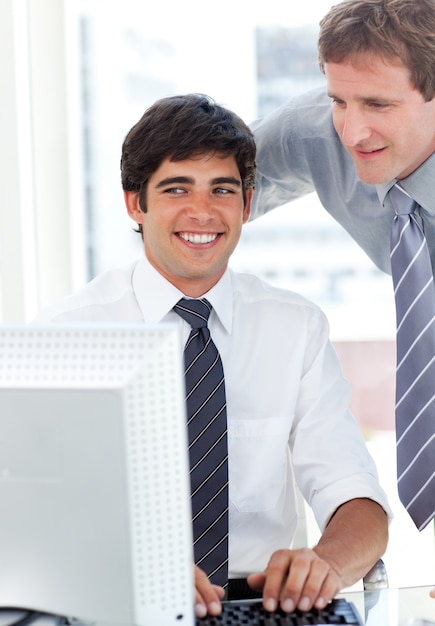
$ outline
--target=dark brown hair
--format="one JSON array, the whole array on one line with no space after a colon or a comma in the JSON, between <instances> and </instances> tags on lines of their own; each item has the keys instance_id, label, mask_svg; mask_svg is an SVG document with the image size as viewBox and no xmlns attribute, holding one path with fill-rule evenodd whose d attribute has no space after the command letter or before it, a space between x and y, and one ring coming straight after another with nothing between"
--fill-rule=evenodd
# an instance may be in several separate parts
<instances>
[{"instance_id":1,"label":"dark brown hair","mask_svg":"<svg viewBox=\"0 0 435 626\"><path fill-rule=\"evenodd\" d=\"M141 210L146 212L146 187L151 174L156 171L164 159L169 157L173 161L183 160L193 156L213 152L227 156L234 155L242 181L243 197L246 204L246 190L254 187L256 168L255 160L256 152L255 141L252 132L239 116L214 102L210 97L200 94L190 94L163 98L154 103L128 133L122 145L121 170L122 188L126 191L137 191Z\"/></svg>"}]
</instances>

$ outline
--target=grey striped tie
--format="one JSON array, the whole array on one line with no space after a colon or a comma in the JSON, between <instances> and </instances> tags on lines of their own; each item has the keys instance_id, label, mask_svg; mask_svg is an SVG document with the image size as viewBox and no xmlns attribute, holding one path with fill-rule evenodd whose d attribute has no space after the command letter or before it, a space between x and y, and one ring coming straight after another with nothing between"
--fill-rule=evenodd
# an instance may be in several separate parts
<instances>
[{"instance_id":1,"label":"grey striped tie","mask_svg":"<svg viewBox=\"0 0 435 626\"><path fill-rule=\"evenodd\" d=\"M415 202L396 185L389 192L396 215L393 222L391 245L391 262L396 304L397 338L396 395L397 472L399 497L419 530L423 529L435 515L435 290L430 257L424 234L414 214Z\"/></svg>"},{"instance_id":2,"label":"grey striped tie","mask_svg":"<svg viewBox=\"0 0 435 626\"><path fill-rule=\"evenodd\" d=\"M189 447L195 563L205 571L212 582L226 588L228 576L228 464L226 400L223 368L219 353L212 339L207 325L210 312L212 307L207 300L181 299L173 309L193 327L184 349Z\"/></svg>"}]
</instances>

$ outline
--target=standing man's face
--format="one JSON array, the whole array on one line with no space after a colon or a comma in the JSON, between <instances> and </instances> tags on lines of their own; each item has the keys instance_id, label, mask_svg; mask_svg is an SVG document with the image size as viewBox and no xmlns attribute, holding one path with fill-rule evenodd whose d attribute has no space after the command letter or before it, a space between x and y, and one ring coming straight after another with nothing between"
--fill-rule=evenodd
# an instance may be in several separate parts
<instances>
[{"instance_id":1,"label":"standing man's face","mask_svg":"<svg viewBox=\"0 0 435 626\"><path fill-rule=\"evenodd\" d=\"M325 63L328 95L333 99L333 123L341 140L353 159L359 178L369 184L380 184L395 179L405 178L421 165L435 150L435 98L427 103L420 92L415 89L411 83L408 70L398 59L396 63L384 61L381 57L369 54L365 54L339 63Z\"/></svg>"}]
</instances>

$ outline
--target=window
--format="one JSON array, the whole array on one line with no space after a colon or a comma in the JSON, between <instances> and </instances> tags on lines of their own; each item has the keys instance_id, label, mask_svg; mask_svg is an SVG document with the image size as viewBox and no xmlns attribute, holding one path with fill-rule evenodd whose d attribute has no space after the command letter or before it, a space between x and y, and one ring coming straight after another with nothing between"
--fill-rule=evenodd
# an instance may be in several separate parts
<instances>
[{"instance_id":1,"label":"window","mask_svg":"<svg viewBox=\"0 0 435 626\"><path fill-rule=\"evenodd\" d=\"M331 5L330 0L310 0L295 7L280 0L241 2L225 0L207 8L197 0L157 2L85 0L5 0L0 5L0 19L8 34L1 39L3 101L0 202L6 209L0 217L0 321L31 320L37 309L70 292L100 272L135 259L141 252L141 242L124 210L119 170L121 143L128 130L157 98L177 93L204 92L241 115L247 122L272 110L290 95L324 83L316 64L317 23ZM391 584L428 584L433 566L433 528L419 535L396 499L394 481L393 404L394 368L394 311L391 279L377 270L361 250L327 214L313 194L245 226L241 244L232 258L233 268L258 273L271 282L300 292L317 302L329 316L332 336L353 388L352 407L368 439L397 516L393 523L387 563Z\"/></svg>"}]
</instances>

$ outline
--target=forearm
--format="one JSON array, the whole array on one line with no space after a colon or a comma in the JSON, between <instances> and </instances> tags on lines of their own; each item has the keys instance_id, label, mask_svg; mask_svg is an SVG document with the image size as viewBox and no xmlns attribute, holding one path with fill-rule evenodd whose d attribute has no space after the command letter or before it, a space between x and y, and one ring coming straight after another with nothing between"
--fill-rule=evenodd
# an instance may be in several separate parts
<instances>
[{"instance_id":1,"label":"forearm","mask_svg":"<svg viewBox=\"0 0 435 626\"><path fill-rule=\"evenodd\" d=\"M339 575L345 586L351 585L363 577L384 553L388 542L388 524L387 515L380 505L369 499L356 499L343 504L334 514L314 550L321 558L328 562Z\"/></svg>"},{"instance_id":2,"label":"forearm","mask_svg":"<svg viewBox=\"0 0 435 626\"><path fill-rule=\"evenodd\" d=\"M265 571L248 576L248 582L255 590L262 590L264 607L271 612L279 604L284 611L290 612L296 607L303 611L309 610L313 606L321 610L343 588L351 585L364 576L384 553L388 538L388 523L387 516L381 506L368 499L355 499L344 504L335 512L317 545L311 550L307 548L295 550L284 549L273 552Z\"/></svg>"}]
</instances>

